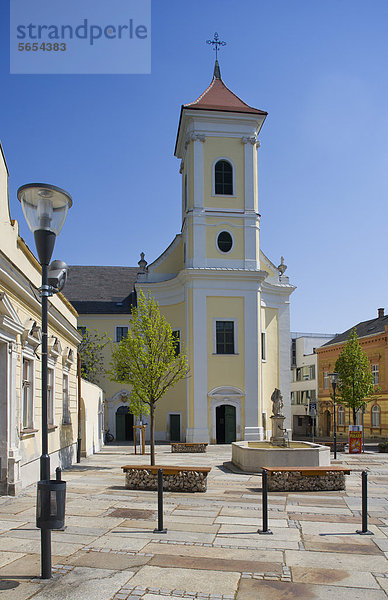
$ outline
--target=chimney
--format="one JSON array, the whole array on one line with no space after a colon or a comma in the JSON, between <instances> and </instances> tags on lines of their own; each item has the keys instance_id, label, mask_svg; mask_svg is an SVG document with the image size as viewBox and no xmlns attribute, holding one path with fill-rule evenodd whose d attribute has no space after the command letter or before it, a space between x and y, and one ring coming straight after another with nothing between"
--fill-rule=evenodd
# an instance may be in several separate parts
<instances>
[{"instance_id":1,"label":"chimney","mask_svg":"<svg viewBox=\"0 0 388 600\"><path fill-rule=\"evenodd\" d=\"M378 308L378 318L380 318L384 317L384 308Z\"/></svg>"}]
</instances>

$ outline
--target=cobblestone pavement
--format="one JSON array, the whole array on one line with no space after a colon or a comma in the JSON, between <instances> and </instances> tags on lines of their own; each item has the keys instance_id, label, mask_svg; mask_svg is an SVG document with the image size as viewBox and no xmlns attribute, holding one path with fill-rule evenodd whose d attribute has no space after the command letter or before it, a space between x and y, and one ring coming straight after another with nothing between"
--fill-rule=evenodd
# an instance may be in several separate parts
<instances>
[{"instance_id":1,"label":"cobblestone pavement","mask_svg":"<svg viewBox=\"0 0 388 600\"><path fill-rule=\"evenodd\" d=\"M109 445L101 452L64 473L63 477L67 482L66 530L52 533L53 578L47 582L40 579L40 531L35 528L35 486L30 487L14 498L0 496L0 600L26 600L30 598L57 600L152 600L194 598L217 600L280 600L291 599L381 600L388 596L388 466L386 455L369 453L361 456L339 455L338 463L353 468L345 492L287 493L269 493L269 525L274 535L263 536L256 533L261 526L261 476L229 472L222 464L231 458L231 446L209 446L206 454L171 454L169 445L157 446L157 463L162 464L211 466L206 493L164 493L164 524L168 533L157 535L157 492L125 490L121 466L125 464L148 464L149 456L134 456L132 447ZM374 536L360 536L355 531L361 527L361 472L368 469L369 527Z\"/></svg>"}]
</instances>

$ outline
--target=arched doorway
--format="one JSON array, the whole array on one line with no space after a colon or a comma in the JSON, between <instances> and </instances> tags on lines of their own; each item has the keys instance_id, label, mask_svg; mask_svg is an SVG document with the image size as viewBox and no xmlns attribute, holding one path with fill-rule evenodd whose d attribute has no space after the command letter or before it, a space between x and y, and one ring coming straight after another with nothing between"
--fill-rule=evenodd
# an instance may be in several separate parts
<instances>
[{"instance_id":1,"label":"arched doorway","mask_svg":"<svg viewBox=\"0 0 388 600\"><path fill-rule=\"evenodd\" d=\"M133 414L131 414L128 406L120 406L116 412L116 441L133 441L133 429L134 419Z\"/></svg>"},{"instance_id":2,"label":"arched doorway","mask_svg":"<svg viewBox=\"0 0 388 600\"><path fill-rule=\"evenodd\" d=\"M221 405L216 407L216 440L217 444L228 444L236 440L236 410L235 406L230 405L226 404Z\"/></svg>"}]
</instances>

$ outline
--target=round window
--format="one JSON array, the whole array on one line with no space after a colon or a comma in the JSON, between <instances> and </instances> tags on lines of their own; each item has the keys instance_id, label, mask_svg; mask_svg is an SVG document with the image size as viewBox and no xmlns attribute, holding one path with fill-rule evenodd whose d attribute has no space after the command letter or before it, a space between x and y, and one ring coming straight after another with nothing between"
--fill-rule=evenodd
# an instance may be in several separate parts
<instances>
[{"instance_id":1,"label":"round window","mask_svg":"<svg viewBox=\"0 0 388 600\"><path fill-rule=\"evenodd\" d=\"M228 252L231 250L233 243L232 237L230 233L226 231L222 231L218 236L217 241L217 245L220 251L224 252Z\"/></svg>"}]
</instances>

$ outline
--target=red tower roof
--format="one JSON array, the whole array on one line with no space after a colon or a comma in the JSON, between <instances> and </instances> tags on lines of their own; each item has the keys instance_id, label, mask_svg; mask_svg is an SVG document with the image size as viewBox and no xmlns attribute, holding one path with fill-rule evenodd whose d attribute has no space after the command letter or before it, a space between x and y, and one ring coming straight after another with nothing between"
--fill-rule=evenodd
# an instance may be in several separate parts
<instances>
[{"instance_id":1,"label":"red tower roof","mask_svg":"<svg viewBox=\"0 0 388 600\"><path fill-rule=\"evenodd\" d=\"M183 105L183 108L191 109L212 110L250 113L263 115L267 115L267 112L251 107L244 102L225 85L221 78L220 70L218 62L217 60L215 64L213 79L207 89L193 102Z\"/></svg>"}]
</instances>

